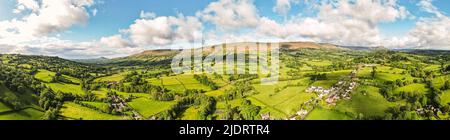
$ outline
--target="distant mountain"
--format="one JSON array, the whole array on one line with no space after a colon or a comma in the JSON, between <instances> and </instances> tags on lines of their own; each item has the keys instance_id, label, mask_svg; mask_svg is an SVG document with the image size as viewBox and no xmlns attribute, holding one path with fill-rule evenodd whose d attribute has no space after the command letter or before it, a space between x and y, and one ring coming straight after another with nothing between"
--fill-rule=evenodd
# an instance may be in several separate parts
<instances>
[{"instance_id":1,"label":"distant mountain","mask_svg":"<svg viewBox=\"0 0 450 140\"><path fill-rule=\"evenodd\" d=\"M376 47L356 46L342 46L326 43L304 42L281 42L280 44L280 48L283 49L289 50L308 49L339 49L362 50L386 50L387 48L380 46ZM180 50L160 49L162 50L150 50L144 51L140 53L131 55L126 57L111 59L115 61L138 60L146 60L158 58L159 60L162 58L169 58L174 56L180 52ZM221 44L209 46L205 46L197 49L202 49L205 54L209 54L209 53L213 52L214 47L212 46L221 46L225 47L234 46L238 46L238 48L242 48L249 43L254 43L252 42L242 42L238 43L231 43ZM264 44L269 42L257 42L260 44Z\"/></svg>"},{"instance_id":2,"label":"distant mountain","mask_svg":"<svg viewBox=\"0 0 450 140\"><path fill-rule=\"evenodd\" d=\"M73 59L73 61L84 63L99 64L107 63L111 62L111 59L110 59L103 57L99 57L101 58L87 59Z\"/></svg>"},{"instance_id":3,"label":"distant mountain","mask_svg":"<svg viewBox=\"0 0 450 140\"><path fill-rule=\"evenodd\" d=\"M344 48L354 50L386 50L389 49L382 46L373 47L363 46L339 46L340 48Z\"/></svg>"}]
</instances>

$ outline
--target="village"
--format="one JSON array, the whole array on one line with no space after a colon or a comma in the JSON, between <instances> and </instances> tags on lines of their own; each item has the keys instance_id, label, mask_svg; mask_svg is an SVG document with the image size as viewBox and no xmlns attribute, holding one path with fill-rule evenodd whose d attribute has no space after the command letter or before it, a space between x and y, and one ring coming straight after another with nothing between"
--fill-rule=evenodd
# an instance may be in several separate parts
<instances>
[{"instance_id":1,"label":"village","mask_svg":"<svg viewBox=\"0 0 450 140\"><path fill-rule=\"evenodd\" d=\"M303 120L308 114L311 111L320 103L325 100L326 105L331 106L335 106L338 101L343 99L346 100L350 100L352 91L357 88L356 76L357 70L355 70L350 73L348 77L344 77L338 82L330 88L328 89L325 88L320 86L311 86L304 91L309 94L315 94L318 96L316 97L311 99L306 102L300 107L301 109L295 114L293 116L289 117L289 120Z\"/></svg>"}]
</instances>

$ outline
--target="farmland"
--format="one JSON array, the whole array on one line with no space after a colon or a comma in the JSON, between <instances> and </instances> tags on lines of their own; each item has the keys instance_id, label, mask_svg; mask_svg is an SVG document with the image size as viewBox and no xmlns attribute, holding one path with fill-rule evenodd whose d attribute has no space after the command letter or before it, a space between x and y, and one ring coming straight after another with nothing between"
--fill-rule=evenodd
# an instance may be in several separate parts
<instances>
[{"instance_id":1,"label":"farmland","mask_svg":"<svg viewBox=\"0 0 450 140\"><path fill-rule=\"evenodd\" d=\"M261 83L261 78L267 78L267 73L248 74L186 73L177 74L173 73L168 63L173 54L158 56L145 56L153 53L149 50L145 53L108 61L101 64L81 63L54 57L15 55L2 55L0 59L1 63L0 88L0 120L35 120L39 119L52 120L197 120L323 120L397 120L448 119L450 96L450 77L448 68L449 52L422 52L418 51L413 53L387 50L356 50L336 48L293 49L291 50L281 50L279 77L277 82L267 85ZM233 70L247 70L244 68L237 68L237 63Z\"/></svg>"}]
</instances>

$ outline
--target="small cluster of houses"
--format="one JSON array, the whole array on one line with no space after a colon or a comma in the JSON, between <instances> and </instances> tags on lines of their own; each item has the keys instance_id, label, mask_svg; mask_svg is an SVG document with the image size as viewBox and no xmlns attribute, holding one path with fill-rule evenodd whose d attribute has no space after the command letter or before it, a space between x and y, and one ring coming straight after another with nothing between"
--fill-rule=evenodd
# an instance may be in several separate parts
<instances>
[{"instance_id":1,"label":"small cluster of houses","mask_svg":"<svg viewBox=\"0 0 450 140\"><path fill-rule=\"evenodd\" d=\"M110 104L109 105L110 108L117 111L118 112L122 112L129 111L130 107L128 107L128 105L126 101L119 96L117 95L109 95L109 97L111 100ZM132 115L133 119L137 120L142 118L142 116L138 113L136 111L132 111L133 114Z\"/></svg>"},{"instance_id":2,"label":"small cluster of houses","mask_svg":"<svg viewBox=\"0 0 450 140\"><path fill-rule=\"evenodd\" d=\"M349 82L344 81L339 81L339 82L329 89L326 89L322 87L318 86L312 86L307 89L306 90L307 93L311 93L313 92L318 93L318 98L321 99L324 97L326 97L325 102L330 105L335 105L336 102L342 98L346 99L350 99L350 94L352 90L357 86L356 82L350 82L347 84Z\"/></svg>"},{"instance_id":3,"label":"small cluster of houses","mask_svg":"<svg viewBox=\"0 0 450 140\"><path fill-rule=\"evenodd\" d=\"M424 115L427 111L438 112L439 110L439 108L436 108L430 105L428 105L424 108L420 108L416 109L416 113L420 115Z\"/></svg>"}]
</instances>

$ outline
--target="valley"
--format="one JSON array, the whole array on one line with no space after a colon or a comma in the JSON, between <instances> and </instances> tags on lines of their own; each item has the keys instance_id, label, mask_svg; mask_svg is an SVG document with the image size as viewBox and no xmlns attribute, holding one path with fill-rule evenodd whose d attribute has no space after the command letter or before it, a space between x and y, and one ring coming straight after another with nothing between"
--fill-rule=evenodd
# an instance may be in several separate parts
<instances>
[{"instance_id":1,"label":"valley","mask_svg":"<svg viewBox=\"0 0 450 140\"><path fill-rule=\"evenodd\" d=\"M173 74L170 65L171 59L180 51L172 50L147 51L127 57L111 59L102 58L97 60L69 60L56 57L7 54L0 55L0 120L173 120L445 120L450 119L450 52L426 50L404 51L389 50L384 48L356 49L336 46L329 44L303 43L290 42L281 45L280 56L279 79L277 83L272 85L262 85L260 79L268 76L261 74L221 74L213 73L195 74L191 73Z\"/></svg>"}]
</instances>

